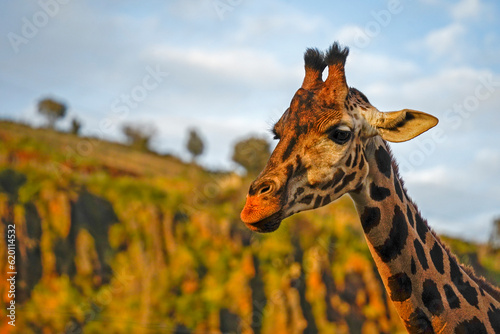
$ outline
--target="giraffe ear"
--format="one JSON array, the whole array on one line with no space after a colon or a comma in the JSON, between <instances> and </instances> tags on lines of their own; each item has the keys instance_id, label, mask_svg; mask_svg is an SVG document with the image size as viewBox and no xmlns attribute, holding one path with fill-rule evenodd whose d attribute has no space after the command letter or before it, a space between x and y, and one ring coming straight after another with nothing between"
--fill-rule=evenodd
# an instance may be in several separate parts
<instances>
[{"instance_id":1,"label":"giraffe ear","mask_svg":"<svg viewBox=\"0 0 500 334\"><path fill-rule=\"evenodd\" d=\"M438 119L432 115L422 112L409 109L404 109L399 111L379 113L378 118L377 116L373 125L372 126L376 127L381 137L386 140L392 142L403 142L411 139L419 135L438 124Z\"/></svg>"}]
</instances>

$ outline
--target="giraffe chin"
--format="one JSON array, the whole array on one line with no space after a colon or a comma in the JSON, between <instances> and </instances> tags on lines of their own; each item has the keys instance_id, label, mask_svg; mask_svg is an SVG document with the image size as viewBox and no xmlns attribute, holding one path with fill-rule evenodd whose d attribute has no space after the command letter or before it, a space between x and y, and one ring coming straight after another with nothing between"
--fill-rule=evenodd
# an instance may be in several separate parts
<instances>
[{"instance_id":1,"label":"giraffe chin","mask_svg":"<svg viewBox=\"0 0 500 334\"><path fill-rule=\"evenodd\" d=\"M282 215L281 211L278 211L268 217L254 223L245 223L246 226L251 230L255 232L263 233L267 233L272 232L278 229L281 223L282 219Z\"/></svg>"}]
</instances>

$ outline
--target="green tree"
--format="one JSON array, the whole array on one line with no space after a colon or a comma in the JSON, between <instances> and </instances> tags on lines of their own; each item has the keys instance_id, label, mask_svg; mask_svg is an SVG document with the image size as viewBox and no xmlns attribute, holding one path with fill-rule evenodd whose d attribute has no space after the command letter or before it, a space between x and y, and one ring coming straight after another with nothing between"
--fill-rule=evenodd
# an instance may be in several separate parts
<instances>
[{"instance_id":1,"label":"green tree","mask_svg":"<svg viewBox=\"0 0 500 334\"><path fill-rule=\"evenodd\" d=\"M232 160L243 167L247 171L247 175L255 175L259 173L265 165L270 156L270 146L268 142L264 139L255 137L251 137L240 141L235 144L233 153Z\"/></svg>"},{"instance_id":2,"label":"green tree","mask_svg":"<svg viewBox=\"0 0 500 334\"><path fill-rule=\"evenodd\" d=\"M157 133L157 130L155 126L151 124L126 124L122 126L122 131L126 137L129 144L133 147L142 151L150 151L150 143L153 137L155 137Z\"/></svg>"},{"instance_id":3,"label":"green tree","mask_svg":"<svg viewBox=\"0 0 500 334\"><path fill-rule=\"evenodd\" d=\"M61 118L65 116L67 110L67 106L63 103L55 100L51 98L44 98L38 102L38 112L43 115L47 118L49 128L54 129L56 121Z\"/></svg>"},{"instance_id":4,"label":"green tree","mask_svg":"<svg viewBox=\"0 0 500 334\"><path fill-rule=\"evenodd\" d=\"M500 216L498 217L497 217L493 220L493 224L492 231L490 237L490 241L489 239L490 245L494 248L500 248Z\"/></svg>"},{"instance_id":5,"label":"green tree","mask_svg":"<svg viewBox=\"0 0 500 334\"><path fill-rule=\"evenodd\" d=\"M80 131L82 124L78 119L74 118L73 117L71 124L71 133L75 135L78 135Z\"/></svg>"},{"instance_id":6,"label":"green tree","mask_svg":"<svg viewBox=\"0 0 500 334\"><path fill-rule=\"evenodd\" d=\"M203 141L200 136L196 130L197 129L190 129L189 132L189 138L187 144L187 148L190 153L192 157L192 161L193 161L204 152L204 145Z\"/></svg>"}]
</instances>

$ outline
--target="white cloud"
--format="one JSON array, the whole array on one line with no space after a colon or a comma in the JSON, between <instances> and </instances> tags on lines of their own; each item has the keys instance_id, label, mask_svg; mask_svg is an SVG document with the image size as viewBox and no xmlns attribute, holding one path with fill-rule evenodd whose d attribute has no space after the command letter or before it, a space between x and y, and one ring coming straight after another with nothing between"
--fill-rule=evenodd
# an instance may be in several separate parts
<instances>
[{"instance_id":1,"label":"white cloud","mask_svg":"<svg viewBox=\"0 0 500 334\"><path fill-rule=\"evenodd\" d=\"M237 41L239 43L253 41L273 41L280 40L281 44L290 36L295 36L297 41L303 36L314 36L322 32L330 30L330 22L322 15L307 13L298 9L293 5L284 1L277 0L258 3L260 2L254 2L244 11L236 7L234 12L238 11L240 15L238 22L238 26L232 33L228 34L231 40ZM258 13L258 16L253 14Z\"/></svg>"},{"instance_id":2,"label":"white cloud","mask_svg":"<svg viewBox=\"0 0 500 334\"><path fill-rule=\"evenodd\" d=\"M269 32L276 31L311 33L318 29L324 25L324 21L318 16L313 17L309 17L296 12L288 15L276 14L272 15L262 16L256 19L246 17L242 23L241 29L238 33L246 37L263 35Z\"/></svg>"},{"instance_id":3,"label":"white cloud","mask_svg":"<svg viewBox=\"0 0 500 334\"><path fill-rule=\"evenodd\" d=\"M430 5L436 6L443 10L448 12L452 19L456 21L460 21L470 19L476 19L480 18L483 19L490 14L490 10L492 6L486 3L481 0L461 0L457 1L443 0L420 0L420 2Z\"/></svg>"},{"instance_id":4,"label":"white cloud","mask_svg":"<svg viewBox=\"0 0 500 334\"><path fill-rule=\"evenodd\" d=\"M459 59L462 48L461 45L464 36L466 32L466 28L462 25L458 23L453 23L445 27L432 31L428 34L420 44L424 46L430 53L432 58L440 58L442 57L455 60L455 59Z\"/></svg>"},{"instance_id":5,"label":"white cloud","mask_svg":"<svg viewBox=\"0 0 500 334\"><path fill-rule=\"evenodd\" d=\"M165 3L168 11L177 17L180 17L188 21L197 20L210 16L213 20L218 16L214 6L215 1L207 0L192 0L188 1L180 0L172 0Z\"/></svg>"},{"instance_id":6,"label":"white cloud","mask_svg":"<svg viewBox=\"0 0 500 334\"><path fill-rule=\"evenodd\" d=\"M451 7L451 13L453 17L458 20L462 19L473 18L478 18L482 12L483 8L483 5L480 0L462 0Z\"/></svg>"},{"instance_id":7,"label":"white cloud","mask_svg":"<svg viewBox=\"0 0 500 334\"><path fill-rule=\"evenodd\" d=\"M452 176L449 174L453 174L444 166L441 165L430 168L411 172L406 175L405 180L408 184L433 185L448 185L452 183Z\"/></svg>"},{"instance_id":8,"label":"white cloud","mask_svg":"<svg viewBox=\"0 0 500 334\"><path fill-rule=\"evenodd\" d=\"M371 84L376 79L375 87L369 86L369 89L364 92L369 95L371 91L378 91L380 85L398 83L416 75L419 73L419 66L415 63L409 60L399 59L391 56L365 52L352 52L348 58L346 68L348 81L352 80L359 84L366 86ZM362 89L361 85L359 88Z\"/></svg>"},{"instance_id":9,"label":"white cloud","mask_svg":"<svg viewBox=\"0 0 500 334\"><path fill-rule=\"evenodd\" d=\"M336 38L342 43L346 45L354 46L358 45L358 44L360 40L365 34L363 28L357 25L348 24L340 28L336 34Z\"/></svg>"},{"instance_id":10,"label":"white cloud","mask_svg":"<svg viewBox=\"0 0 500 334\"><path fill-rule=\"evenodd\" d=\"M400 65L396 60L393 68L400 68L399 71L408 68L408 76L391 80L378 80L371 82L366 90L369 99L379 100L382 104L375 107L381 107L381 110L389 110L399 105L424 110L433 113L444 114L445 110L452 108L454 104L463 104L464 100L469 96L474 96L477 87L481 85L481 78L487 78L495 75L490 70L481 70L466 66L458 67L444 68L434 73L426 75L418 75L413 72L410 65L406 65L403 61ZM396 71L387 71L393 74ZM480 103L486 103L486 101Z\"/></svg>"},{"instance_id":11,"label":"white cloud","mask_svg":"<svg viewBox=\"0 0 500 334\"><path fill-rule=\"evenodd\" d=\"M449 236L463 238L463 239L475 242L486 242L488 239L492 230L492 220L498 215L494 212L487 212L475 215L471 217L448 217L442 216L440 217L436 216L430 217L429 224L433 230L440 234L444 234Z\"/></svg>"},{"instance_id":12,"label":"white cloud","mask_svg":"<svg viewBox=\"0 0 500 334\"><path fill-rule=\"evenodd\" d=\"M482 172L491 173L492 176L496 175L496 178L500 173L500 150L486 147L488 148L483 148L479 150L475 157L475 163L478 167L478 170Z\"/></svg>"},{"instance_id":13,"label":"white cloud","mask_svg":"<svg viewBox=\"0 0 500 334\"><path fill-rule=\"evenodd\" d=\"M178 64L184 68L185 72L190 72L195 75L211 73L219 78L223 77L240 82L245 82L252 85L263 86L275 85L279 82L294 80L299 81L302 74L302 67L290 68L286 67L276 59L274 55L266 52L248 48L239 48L216 50L203 49L195 47L182 48L165 45L155 45L145 52L145 57L153 60L153 62L169 64Z\"/></svg>"},{"instance_id":14,"label":"white cloud","mask_svg":"<svg viewBox=\"0 0 500 334\"><path fill-rule=\"evenodd\" d=\"M431 5L436 5L441 3L443 1L441 0L420 0L420 2L425 3Z\"/></svg>"}]
</instances>

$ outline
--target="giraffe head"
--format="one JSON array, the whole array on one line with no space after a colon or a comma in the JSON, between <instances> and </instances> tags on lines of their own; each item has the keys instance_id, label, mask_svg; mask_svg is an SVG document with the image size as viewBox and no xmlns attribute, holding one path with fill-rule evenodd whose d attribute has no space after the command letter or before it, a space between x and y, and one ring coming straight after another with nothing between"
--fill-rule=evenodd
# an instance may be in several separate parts
<instances>
[{"instance_id":1,"label":"giraffe head","mask_svg":"<svg viewBox=\"0 0 500 334\"><path fill-rule=\"evenodd\" d=\"M347 86L344 67L348 52L348 48L342 48L335 42L324 54L316 49L308 49L305 53L305 77L303 83L294 96L289 107L274 126L273 131L279 141L264 169L250 187L244 208L241 213L241 219L250 229L260 232L270 232L276 230L283 219L298 212L316 208L327 204L343 195L360 187L365 180L370 168L365 158L366 142L377 135L390 142L401 142L411 139L436 125L438 121L435 117L422 112L406 109L393 112L381 112L371 105L368 100L361 92ZM328 77L322 81L322 73L328 66Z\"/></svg>"}]
</instances>

